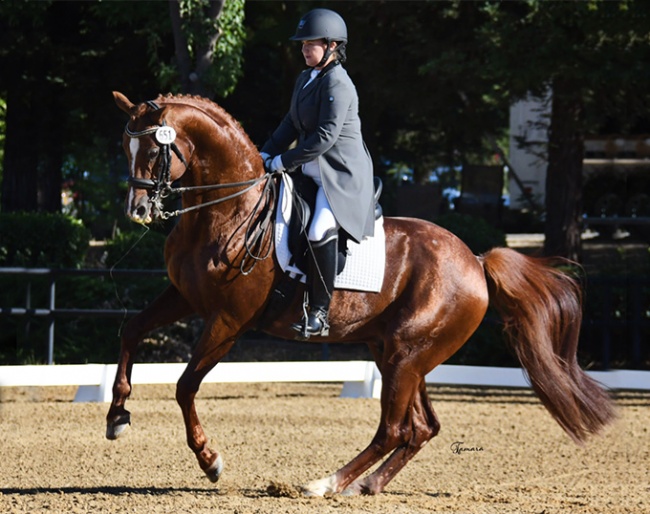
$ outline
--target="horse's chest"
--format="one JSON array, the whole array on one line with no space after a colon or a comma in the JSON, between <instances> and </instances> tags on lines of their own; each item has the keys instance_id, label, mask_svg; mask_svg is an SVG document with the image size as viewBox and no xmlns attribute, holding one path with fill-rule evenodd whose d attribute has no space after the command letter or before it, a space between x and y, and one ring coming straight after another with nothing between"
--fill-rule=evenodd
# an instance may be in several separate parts
<instances>
[{"instance_id":1,"label":"horse's chest","mask_svg":"<svg viewBox=\"0 0 650 514\"><path fill-rule=\"evenodd\" d=\"M171 256L167 262L168 276L173 285L190 301L207 296L214 296L228 276L228 271L231 267L210 255L202 255L202 252L189 252Z\"/></svg>"}]
</instances>

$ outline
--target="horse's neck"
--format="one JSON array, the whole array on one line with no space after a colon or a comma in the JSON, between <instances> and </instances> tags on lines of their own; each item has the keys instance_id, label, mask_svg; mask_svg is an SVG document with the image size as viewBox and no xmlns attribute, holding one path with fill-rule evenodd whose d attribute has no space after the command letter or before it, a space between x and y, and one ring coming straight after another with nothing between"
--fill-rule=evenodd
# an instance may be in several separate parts
<instances>
[{"instance_id":1,"label":"horse's neck","mask_svg":"<svg viewBox=\"0 0 650 514\"><path fill-rule=\"evenodd\" d=\"M198 224L203 230L230 230L256 214L253 212L263 190L263 184L252 187L249 191L236 195L250 186L228 186L260 178L264 172L257 150L240 127L217 111L214 116L201 109L191 108L177 110L176 123L183 127L188 127L186 137L193 142L193 149L188 168L181 180L181 185L187 187L203 187L207 189L191 190L183 194L183 209L197 208L185 215L185 225ZM209 188L218 184L219 188Z\"/></svg>"},{"instance_id":2,"label":"horse's neck","mask_svg":"<svg viewBox=\"0 0 650 514\"><path fill-rule=\"evenodd\" d=\"M197 256L201 265L228 276L239 269L247 270L252 266L268 281L275 262L270 252L273 246L273 229L269 215L274 209L273 195L266 195L265 181L261 181L245 191L250 185L226 186L253 180L264 176L264 171L259 154L246 135L234 125L222 126L205 113L191 113L185 110L184 115L195 117L182 120L191 128L185 133L193 148L188 168L181 180L181 186L188 187L220 185L218 189L191 190L183 194L183 208L192 210L183 214L168 241L168 253L172 264L179 273L187 259L196 262ZM262 258L269 249L267 260Z\"/></svg>"},{"instance_id":3,"label":"horse's neck","mask_svg":"<svg viewBox=\"0 0 650 514\"><path fill-rule=\"evenodd\" d=\"M215 185L226 186L213 189L190 191L183 195L183 209L191 209L181 218L185 227L195 227L191 230L201 230L207 232L204 237L214 233L210 240L219 235L241 231L242 226L254 221L260 215L260 211L266 212L263 208L272 209L273 205L267 205L268 200L261 197L264 193L264 182L251 186L251 184L228 186L256 179L254 173L244 174L244 178L235 178L232 173L224 176L213 167L208 167L212 172L207 172L203 169L193 169L189 177L183 177L182 186L193 187L197 186L206 187ZM207 162L203 160L198 162Z\"/></svg>"},{"instance_id":4,"label":"horse's neck","mask_svg":"<svg viewBox=\"0 0 650 514\"><path fill-rule=\"evenodd\" d=\"M168 240L168 250L178 258L174 261L181 264L189 258L194 263L197 258L215 272L228 276L240 269L250 273L255 267L255 273L262 273L266 280L275 275L273 271L274 267L273 249L274 245L272 219L268 214L273 212L274 202L265 197L261 197L262 191L257 187L234 199L183 214Z\"/></svg>"}]
</instances>

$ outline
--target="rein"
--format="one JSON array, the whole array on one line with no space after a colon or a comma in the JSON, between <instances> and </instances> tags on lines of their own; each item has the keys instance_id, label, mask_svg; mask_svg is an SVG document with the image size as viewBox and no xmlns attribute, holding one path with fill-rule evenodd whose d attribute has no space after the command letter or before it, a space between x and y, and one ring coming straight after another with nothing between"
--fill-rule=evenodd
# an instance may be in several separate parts
<instances>
[{"instance_id":1,"label":"rein","mask_svg":"<svg viewBox=\"0 0 650 514\"><path fill-rule=\"evenodd\" d=\"M160 217L164 220L206 207L218 204L233 199L246 193L259 184L265 182L259 198L249 216L244 241L246 254L240 265L240 271L245 275L251 273L257 262L267 259L273 249L270 241L264 249L265 236L272 225L273 208L277 195L277 184L273 178L282 172L266 173L260 177L246 181L230 183L179 187L173 186L171 179L171 151L175 154L188 170L189 165L174 141L176 137L175 129L166 125L164 119L161 125L156 125L140 131L133 131L126 125L125 134L133 139L153 135L156 142L161 149L158 177L146 179L129 176L128 181L132 187L144 189L153 193L149 201L154 205ZM173 193L181 194L192 191L203 191L234 188L243 187L245 188L227 196L174 211L165 211L162 200ZM154 110L159 110L160 106L152 101L145 103ZM246 269L247 258L254 262ZM259 219L257 215L261 213L266 208L263 218Z\"/></svg>"},{"instance_id":2,"label":"rein","mask_svg":"<svg viewBox=\"0 0 650 514\"><path fill-rule=\"evenodd\" d=\"M262 182L269 179L271 175L265 174L264 176L247 181L234 183L220 184L201 186L175 187L170 184L165 186L164 190L165 194L162 198L171 193L180 193L199 190L211 190L231 188L247 186L246 188L227 196L211 201L202 203L185 208L173 211L160 211L160 216L164 219L168 219L189 212L230 200L244 194ZM268 181L264 188L266 189Z\"/></svg>"}]
</instances>

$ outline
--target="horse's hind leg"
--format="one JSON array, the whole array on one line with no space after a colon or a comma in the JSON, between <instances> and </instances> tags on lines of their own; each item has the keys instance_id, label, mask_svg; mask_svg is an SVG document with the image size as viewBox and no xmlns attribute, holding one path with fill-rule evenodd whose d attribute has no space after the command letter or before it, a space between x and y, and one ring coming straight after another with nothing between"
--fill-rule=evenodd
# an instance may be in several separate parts
<instances>
[{"instance_id":1,"label":"horse's hind leg","mask_svg":"<svg viewBox=\"0 0 650 514\"><path fill-rule=\"evenodd\" d=\"M152 330L168 325L193 313L194 311L174 286L170 286L142 311L132 318L125 326L121 338L121 346L116 376L113 387L113 399L107 415L107 424L106 437L110 439L117 439L130 423L130 413L123 407L131 392L131 374L137 345L146 334Z\"/></svg>"},{"instance_id":2,"label":"horse's hind leg","mask_svg":"<svg viewBox=\"0 0 650 514\"><path fill-rule=\"evenodd\" d=\"M350 462L329 477L311 482L304 487L305 494L311 496L321 496L327 493L338 493L344 490L366 471L395 449L411 441L429 440L438 429L428 428L423 435L413 436L413 430L422 428L413 422L413 412L422 410L421 401L417 397L423 378L415 373L403 360L401 363L384 366L382 370L383 379L381 401L382 410L380 426L369 446ZM431 416L433 427L439 426L430 406L417 421ZM353 486L347 493L352 494L359 492L370 493L362 487ZM406 461L402 465L396 468L391 478L402 468Z\"/></svg>"},{"instance_id":3,"label":"horse's hind leg","mask_svg":"<svg viewBox=\"0 0 650 514\"><path fill-rule=\"evenodd\" d=\"M309 495L322 495L326 493L365 494L378 494L426 443L438 433L440 425L428 398L424 378L427 373L451 356L469 337L479 324L487 305L487 298L481 298L479 293L477 302L467 302L462 306L456 305L452 315L445 316L444 312L430 319L438 320L437 324L411 318L402 322L395 322L409 335L408 339L395 336L383 352L375 347L373 354L382 373L381 416L380 426L370 445L348 464L329 477L307 484L304 492ZM364 479L359 478L365 472L391 452L393 452L377 470ZM421 326L421 333L413 333L413 327Z\"/></svg>"},{"instance_id":4,"label":"horse's hind leg","mask_svg":"<svg viewBox=\"0 0 650 514\"><path fill-rule=\"evenodd\" d=\"M427 394L425 381L422 380L419 392L415 397L414 401L409 413L409 418L406 422L411 424L411 437L408 442L398 447L378 469L365 478L356 480L341 493L345 495L368 494L379 494L385 487L412 458L425 446L427 442L438 434L440 428L440 424Z\"/></svg>"}]
</instances>

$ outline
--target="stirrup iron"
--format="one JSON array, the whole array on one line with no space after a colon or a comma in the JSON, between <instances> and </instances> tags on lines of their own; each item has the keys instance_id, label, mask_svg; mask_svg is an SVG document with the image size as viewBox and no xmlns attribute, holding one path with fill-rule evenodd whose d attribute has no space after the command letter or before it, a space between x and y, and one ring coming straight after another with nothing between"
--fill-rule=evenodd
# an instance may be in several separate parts
<instances>
[{"instance_id":1,"label":"stirrup iron","mask_svg":"<svg viewBox=\"0 0 650 514\"><path fill-rule=\"evenodd\" d=\"M328 337L330 328L327 317L327 312L319 308L317 308L305 315L299 323L292 324L293 329L300 333L300 339L307 340L312 336Z\"/></svg>"}]
</instances>

